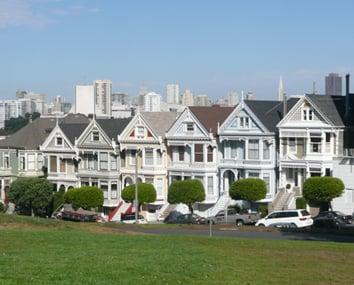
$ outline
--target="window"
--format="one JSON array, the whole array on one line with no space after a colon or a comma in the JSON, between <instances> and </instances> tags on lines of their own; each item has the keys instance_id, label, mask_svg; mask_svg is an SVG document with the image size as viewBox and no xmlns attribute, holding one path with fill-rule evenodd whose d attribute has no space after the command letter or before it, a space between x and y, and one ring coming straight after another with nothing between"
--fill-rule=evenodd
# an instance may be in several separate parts
<instances>
[{"instance_id":1,"label":"window","mask_svg":"<svg viewBox=\"0 0 354 285\"><path fill-rule=\"evenodd\" d=\"M153 155L153 149L151 148L146 148L145 151L145 165L150 165L150 166L154 164Z\"/></svg>"},{"instance_id":2,"label":"window","mask_svg":"<svg viewBox=\"0 0 354 285\"><path fill-rule=\"evenodd\" d=\"M331 134L329 133L325 133L325 139L326 143L330 143L331 139Z\"/></svg>"},{"instance_id":3,"label":"window","mask_svg":"<svg viewBox=\"0 0 354 285\"><path fill-rule=\"evenodd\" d=\"M130 165L135 165L136 163L136 150L131 150L130 153Z\"/></svg>"},{"instance_id":4,"label":"window","mask_svg":"<svg viewBox=\"0 0 354 285\"><path fill-rule=\"evenodd\" d=\"M203 144L195 144L194 147L194 157L195 162L203 162Z\"/></svg>"},{"instance_id":5,"label":"window","mask_svg":"<svg viewBox=\"0 0 354 285\"><path fill-rule=\"evenodd\" d=\"M44 165L44 161L43 161L44 159L42 155L40 154L38 154L37 159L37 164L38 164L37 168L40 170L42 170L42 168Z\"/></svg>"},{"instance_id":6,"label":"window","mask_svg":"<svg viewBox=\"0 0 354 285\"><path fill-rule=\"evenodd\" d=\"M240 128L249 128L250 126L250 121L248 117L240 117L239 120L239 124Z\"/></svg>"},{"instance_id":7,"label":"window","mask_svg":"<svg viewBox=\"0 0 354 285\"><path fill-rule=\"evenodd\" d=\"M63 138L61 137L56 137L56 145L58 146L62 146L63 144Z\"/></svg>"},{"instance_id":8,"label":"window","mask_svg":"<svg viewBox=\"0 0 354 285\"><path fill-rule=\"evenodd\" d=\"M259 173L257 172L249 172L248 174L248 178L259 178Z\"/></svg>"},{"instance_id":9,"label":"window","mask_svg":"<svg viewBox=\"0 0 354 285\"><path fill-rule=\"evenodd\" d=\"M306 121L307 119L307 110L303 110L303 120Z\"/></svg>"},{"instance_id":10,"label":"window","mask_svg":"<svg viewBox=\"0 0 354 285\"><path fill-rule=\"evenodd\" d=\"M10 164L9 155L5 155L4 158L4 166L6 169L10 168Z\"/></svg>"},{"instance_id":11,"label":"window","mask_svg":"<svg viewBox=\"0 0 354 285\"><path fill-rule=\"evenodd\" d=\"M309 109L311 110L308 110L308 120L312 120L313 118L313 110Z\"/></svg>"},{"instance_id":12,"label":"window","mask_svg":"<svg viewBox=\"0 0 354 285\"><path fill-rule=\"evenodd\" d=\"M66 171L66 163L64 159L60 159L60 171L61 173L65 173Z\"/></svg>"},{"instance_id":13,"label":"window","mask_svg":"<svg viewBox=\"0 0 354 285\"><path fill-rule=\"evenodd\" d=\"M295 138L291 138L287 139L289 140L289 151L291 152L295 152L296 150L296 142Z\"/></svg>"},{"instance_id":14,"label":"window","mask_svg":"<svg viewBox=\"0 0 354 285\"><path fill-rule=\"evenodd\" d=\"M208 146L207 149L207 161L209 162L213 162L213 148L212 146Z\"/></svg>"},{"instance_id":15,"label":"window","mask_svg":"<svg viewBox=\"0 0 354 285\"><path fill-rule=\"evenodd\" d=\"M237 157L237 142L235 141L230 141L230 158L234 159L235 158Z\"/></svg>"},{"instance_id":16,"label":"window","mask_svg":"<svg viewBox=\"0 0 354 285\"><path fill-rule=\"evenodd\" d=\"M87 157L87 169L92 170L96 169L97 167L97 156L93 154L89 154Z\"/></svg>"},{"instance_id":17,"label":"window","mask_svg":"<svg viewBox=\"0 0 354 285\"><path fill-rule=\"evenodd\" d=\"M194 124L192 123L187 123L186 126L187 132L194 132Z\"/></svg>"},{"instance_id":18,"label":"window","mask_svg":"<svg viewBox=\"0 0 354 285\"><path fill-rule=\"evenodd\" d=\"M311 152L316 153L321 153L321 137L311 137L310 141L311 151Z\"/></svg>"},{"instance_id":19,"label":"window","mask_svg":"<svg viewBox=\"0 0 354 285\"><path fill-rule=\"evenodd\" d=\"M249 119L247 116L245 119L244 117L245 124L245 128L249 128Z\"/></svg>"},{"instance_id":20,"label":"window","mask_svg":"<svg viewBox=\"0 0 354 285\"><path fill-rule=\"evenodd\" d=\"M101 181L100 184L100 188L102 189L104 197L104 199L108 199L108 185L107 181Z\"/></svg>"},{"instance_id":21,"label":"window","mask_svg":"<svg viewBox=\"0 0 354 285\"><path fill-rule=\"evenodd\" d=\"M157 149L156 152L156 164L158 165L162 165L162 153L161 149Z\"/></svg>"},{"instance_id":22,"label":"window","mask_svg":"<svg viewBox=\"0 0 354 285\"><path fill-rule=\"evenodd\" d=\"M143 126L139 126L136 128L136 132L137 138L144 138L145 130Z\"/></svg>"},{"instance_id":23,"label":"window","mask_svg":"<svg viewBox=\"0 0 354 285\"><path fill-rule=\"evenodd\" d=\"M50 172L57 172L57 157L55 156L50 156Z\"/></svg>"},{"instance_id":24,"label":"window","mask_svg":"<svg viewBox=\"0 0 354 285\"><path fill-rule=\"evenodd\" d=\"M267 141L263 141L263 159L268 160L270 159L270 145Z\"/></svg>"},{"instance_id":25,"label":"window","mask_svg":"<svg viewBox=\"0 0 354 285\"><path fill-rule=\"evenodd\" d=\"M248 158L251 159L259 159L259 141L257 140L249 140L248 151Z\"/></svg>"},{"instance_id":26,"label":"window","mask_svg":"<svg viewBox=\"0 0 354 285\"><path fill-rule=\"evenodd\" d=\"M99 132L97 131L93 131L92 134L92 141L99 141L100 139Z\"/></svg>"},{"instance_id":27,"label":"window","mask_svg":"<svg viewBox=\"0 0 354 285\"><path fill-rule=\"evenodd\" d=\"M331 169L330 168L326 168L325 171L325 176L332 176L331 173Z\"/></svg>"},{"instance_id":28,"label":"window","mask_svg":"<svg viewBox=\"0 0 354 285\"><path fill-rule=\"evenodd\" d=\"M25 170L26 166L25 156L21 155L23 156L20 156L20 170Z\"/></svg>"},{"instance_id":29,"label":"window","mask_svg":"<svg viewBox=\"0 0 354 285\"><path fill-rule=\"evenodd\" d=\"M35 170L35 155L33 154L28 154L27 158L28 160L28 170Z\"/></svg>"},{"instance_id":30,"label":"window","mask_svg":"<svg viewBox=\"0 0 354 285\"><path fill-rule=\"evenodd\" d=\"M213 176L208 176L207 181L207 193L208 195L212 195L214 194L213 187L214 189L213 180Z\"/></svg>"},{"instance_id":31,"label":"window","mask_svg":"<svg viewBox=\"0 0 354 285\"><path fill-rule=\"evenodd\" d=\"M156 189L156 193L158 197L164 196L163 195L163 179L161 178L157 178L156 181L156 185L155 183Z\"/></svg>"},{"instance_id":32,"label":"window","mask_svg":"<svg viewBox=\"0 0 354 285\"><path fill-rule=\"evenodd\" d=\"M117 182L111 182L111 199L117 199L118 197L117 184L118 186Z\"/></svg>"},{"instance_id":33,"label":"window","mask_svg":"<svg viewBox=\"0 0 354 285\"><path fill-rule=\"evenodd\" d=\"M312 109L308 108L304 108L306 109L303 109L303 120L306 121L312 121L314 117L314 113Z\"/></svg>"},{"instance_id":34,"label":"window","mask_svg":"<svg viewBox=\"0 0 354 285\"><path fill-rule=\"evenodd\" d=\"M183 146L178 146L178 160L180 161L184 161L185 147Z\"/></svg>"},{"instance_id":35,"label":"window","mask_svg":"<svg viewBox=\"0 0 354 285\"><path fill-rule=\"evenodd\" d=\"M244 119L245 118L241 117L239 118L240 122L239 126L242 128L244 127Z\"/></svg>"},{"instance_id":36,"label":"window","mask_svg":"<svg viewBox=\"0 0 354 285\"><path fill-rule=\"evenodd\" d=\"M103 170L108 170L108 153L100 153L100 169Z\"/></svg>"},{"instance_id":37,"label":"window","mask_svg":"<svg viewBox=\"0 0 354 285\"><path fill-rule=\"evenodd\" d=\"M266 185L267 193L269 193L270 185L270 175L268 174L263 174L263 181L264 181Z\"/></svg>"},{"instance_id":38,"label":"window","mask_svg":"<svg viewBox=\"0 0 354 285\"><path fill-rule=\"evenodd\" d=\"M111 170L116 170L117 168L117 157L114 155L112 155L110 156Z\"/></svg>"}]
</instances>

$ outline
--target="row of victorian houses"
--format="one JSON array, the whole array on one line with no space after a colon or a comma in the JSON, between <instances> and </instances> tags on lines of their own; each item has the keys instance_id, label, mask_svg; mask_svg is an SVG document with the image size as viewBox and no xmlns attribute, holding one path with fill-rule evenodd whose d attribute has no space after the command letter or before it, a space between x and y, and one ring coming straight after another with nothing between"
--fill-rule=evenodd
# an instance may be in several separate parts
<instances>
[{"instance_id":1,"label":"row of victorian houses","mask_svg":"<svg viewBox=\"0 0 354 285\"><path fill-rule=\"evenodd\" d=\"M99 186L104 194L104 214L109 214L123 208L120 193L125 186L135 183L136 173L138 182L153 183L157 193L157 201L147 206L149 211L161 214L169 209L167 201L168 186L175 180L200 179L205 187L205 201L196 205L196 210L203 215L214 214L231 203L228 193L231 183L241 178L258 177L265 181L268 191L263 203L268 203L272 209L295 207L295 198L301 195L303 182L307 177L328 175L342 178L346 186L345 194L334 201L334 207L350 214L354 209L354 182L353 95L349 93L349 78L347 78L347 96L305 95L277 101L243 100L235 107L188 107L182 113L166 112L150 112L138 113L134 117L122 119L108 119L88 118L80 114L70 114L61 118L38 118L16 133L0 142L0 181L1 199L6 201L11 182L18 177L39 176L46 172L56 191L87 185Z\"/></svg>"}]
</instances>

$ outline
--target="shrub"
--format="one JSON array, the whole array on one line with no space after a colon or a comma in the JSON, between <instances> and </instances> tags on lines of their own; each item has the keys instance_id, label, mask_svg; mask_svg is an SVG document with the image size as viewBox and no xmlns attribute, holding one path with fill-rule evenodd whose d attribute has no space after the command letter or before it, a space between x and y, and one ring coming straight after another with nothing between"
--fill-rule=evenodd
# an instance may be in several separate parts
<instances>
[{"instance_id":1,"label":"shrub","mask_svg":"<svg viewBox=\"0 0 354 285\"><path fill-rule=\"evenodd\" d=\"M302 197L298 197L296 200L296 209L306 209L307 203L306 204L306 199Z\"/></svg>"},{"instance_id":2,"label":"shrub","mask_svg":"<svg viewBox=\"0 0 354 285\"><path fill-rule=\"evenodd\" d=\"M264 181L258 178L248 178L244 179L241 179L237 181L234 182L231 186L230 191L230 195L232 199L237 200L244 200L250 202L250 203L258 201L265 198L267 192L266 185Z\"/></svg>"},{"instance_id":3,"label":"shrub","mask_svg":"<svg viewBox=\"0 0 354 285\"><path fill-rule=\"evenodd\" d=\"M53 187L51 183L47 180L43 178L33 177L29 178L20 178L14 181L11 185L9 193L9 200L15 204L18 211L23 214L29 214L42 215L46 214L49 205L52 199L52 191Z\"/></svg>"},{"instance_id":4,"label":"shrub","mask_svg":"<svg viewBox=\"0 0 354 285\"><path fill-rule=\"evenodd\" d=\"M345 187L341 179L334 177L325 176L323 177L313 177L309 178L304 182L303 189L303 196L309 203L317 205L325 204L329 207L331 202L334 198L341 196L343 192Z\"/></svg>"},{"instance_id":5,"label":"shrub","mask_svg":"<svg viewBox=\"0 0 354 285\"><path fill-rule=\"evenodd\" d=\"M169 188L168 197L168 203L175 204L182 203L187 205L191 213L193 213L193 204L197 202L202 202L205 198L205 192L204 187L200 180L194 179L184 180L176 181L171 184Z\"/></svg>"},{"instance_id":6,"label":"shrub","mask_svg":"<svg viewBox=\"0 0 354 285\"><path fill-rule=\"evenodd\" d=\"M147 183L138 183L138 198L139 206L147 203L151 203L155 201L156 199L156 191L153 184ZM133 184L126 187L122 190L122 198L124 201L132 203L135 199L135 184Z\"/></svg>"},{"instance_id":7,"label":"shrub","mask_svg":"<svg viewBox=\"0 0 354 285\"><path fill-rule=\"evenodd\" d=\"M258 211L261 215L261 218L263 218L268 215L268 205L266 204L259 204L258 207Z\"/></svg>"},{"instance_id":8,"label":"shrub","mask_svg":"<svg viewBox=\"0 0 354 285\"><path fill-rule=\"evenodd\" d=\"M5 211L5 206L1 201L0 203L0 213L6 212Z\"/></svg>"},{"instance_id":9,"label":"shrub","mask_svg":"<svg viewBox=\"0 0 354 285\"><path fill-rule=\"evenodd\" d=\"M103 195L103 191L97 187L91 186L83 186L79 188L74 188L67 191L64 195L64 202L72 204L72 206L76 209L80 208L80 207L86 210L91 210L94 208L99 208L103 206L104 199Z\"/></svg>"},{"instance_id":10,"label":"shrub","mask_svg":"<svg viewBox=\"0 0 354 285\"><path fill-rule=\"evenodd\" d=\"M53 211L56 211L60 205L62 205L64 202L64 197L65 191L66 190L62 189L60 190L53 195Z\"/></svg>"}]
</instances>

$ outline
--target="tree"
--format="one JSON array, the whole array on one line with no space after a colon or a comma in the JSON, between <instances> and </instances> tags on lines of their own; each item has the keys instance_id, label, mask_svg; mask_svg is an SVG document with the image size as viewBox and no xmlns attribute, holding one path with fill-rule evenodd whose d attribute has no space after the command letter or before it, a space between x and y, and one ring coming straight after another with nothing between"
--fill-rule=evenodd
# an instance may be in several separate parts
<instances>
[{"instance_id":1,"label":"tree","mask_svg":"<svg viewBox=\"0 0 354 285\"><path fill-rule=\"evenodd\" d=\"M9 196L10 201L14 203L21 214L44 215L47 211L47 209L52 199L52 191L53 187L51 183L47 180L43 178L32 177L30 178L20 178L14 181L10 187Z\"/></svg>"},{"instance_id":2,"label":"tree","mask_svg":"<svg viewBox=\"0 0 354 285\"><path fill-rule=\"evenodd\" d=\"M247 178L245 179L241 179L237 181L234 182L231 186L229 193L232 199L237 200L243 200L248 201L251 205L253 201L254 202L258 201L265 198L266 196L267 190L266 185L264 181L258 178Z\"/></svg>"},{"instance_id":3,"label":"tree","mask_svg":"<svg viewBox=\"0 0 354 285\"><path fill-rule=\"evenodd\" d=\"M10 118L9 120L5 120L5 125L4 130L8 133L14 133L28 124L30 120L30 118L33 120L39 117L40 117L41 114L37 112L33 112L32 114L28 113L25 114L25 117L20 116L16 118Z\"/></svg>"},{"instance_id":4,"label":"tree","mask_svg":"<svg viewBox=\"0 0 354 285\"><path fill-rule=\"evenodd\" d=\"M169 188L168 197L168 202L171 204L175 204L182 203L187 205L191 213L193 213L193 204L197 202L201 202L205 200L205 192L204 187L200 180L194 179L184 180L176 181L171 184Z\"/></svg>"},{"instance_id":5,"label":"tree","mask_svg":"<svg viewBox=\"0 0 354 285\"><path fill-rule=\"evenodd\" d=\"M325 176L323 177L311 177L307 179L304 183L303 188L303 196L309 203L313 205L320 206L321 210L326 210L331 207L331 202L333 199L342 195L345 187L341 179L334 177Z\"/></svg>"},{"instance_id":6,"label":"tree","mask_svg":"<svg viewBox=\"0 0 354 285\"><path fill-rule=\"evenodd\" d=\"M64 195L64 202L67 203L72 204L73 208L77 209L81 207L82 208L86 210L92 210L92 208L100 208L102 207L104 202L103 191L97 187L91 186L81 186L83 187L69 189Z\"/></svg>"},{"instance_id":7,"label":"tree","mask_svg":"<svg viewBox=\"0 0 354 285\"><path fill-rule=\"evenodd\" d=\"M138 204L139 202L138 209L139 209L141 205L154 202L156 199L156 191L153 184L147 183L138 183ZM135 198L135 184L131 184L133 185L126 186L122 191L122 195L121 193L122 198L125 202L132 203L134 202Z\"/></svg>"},{"instance_id":8,"label":"tree","mask_svg":"<svg viewBox=\"0 0 354 285\"><path fill-rule=\"evenodd\" d=\"M65 189L59 189L59 191L54 193L52 203L52 210L55 211L61 206L64 202Z\"/></svg>"}]
</instances>

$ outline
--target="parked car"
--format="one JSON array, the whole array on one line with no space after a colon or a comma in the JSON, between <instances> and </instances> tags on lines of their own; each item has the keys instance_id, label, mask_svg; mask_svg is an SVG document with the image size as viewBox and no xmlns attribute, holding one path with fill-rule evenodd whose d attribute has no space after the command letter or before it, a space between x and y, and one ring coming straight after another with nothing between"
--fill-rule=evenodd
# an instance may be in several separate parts
<instances>
[{"instance_id":1,"label":"parked car","mask_svg":"<svg viewBox=\"0 0 354 285\"><path fill-rule=\"evenodd\" d=\"M335 214L336 213L332 212L326 211L328 212L322 212L317 216L312 220L314 220L313 227L316 228L325 228L340 229L345 227L349 225L348 224L347 220L345 220L343 216Z\"/></svg>"},{"instance_id":2,"label":"parked car","mask_svg":"<svg viewBox=\"0 0 354 285\"><path fill-rule=\"evenodd\" d=\"M267 227L271 226L278 227L291 227L295 228L308 227L312 225L313 221L308 211L304 209L299 210L295 210L277 211L271 213L264 218L257 221L256 226L263 226Z\"/></svg>"},{"instance_id":3,"label":"parked car","mask_svg":"<svg viewBox=\"0 0 354 285\"><path fill-rule=\"evenodd\" d=\"M206 223L206 219L196 214L184 214L177 216L176 219L172 219L168 221L167 222L167 223L184 224L204 224Z\"/></svg>"},{"instance_id":4,"label":"parked car","mask_svg":"<svg viewBox=\"0 0 354 285\"><path fill-rule=\"evenodd\" d=\"M178 217L179 216L184 215L180 212L176 211L171 211L165 219L164 218L164 223L175 223Z\"/></svg>"},{"instance_id":5,"label":"parked car","mask_svg":"<svg viewBox=\"0 0 354 285\"><path fill-rule=\"evenodd\" d=\"M130 215L125 215L121 217L121 222L127 224L134 224L135 222L135 214L128 214ZM138 221L137 219L138 224L147 224L147 222L145 218L141 215L138 215Z\"/></svg>"},{"instance_id":6,"label":"parked car","mask_svg":"<svg viewBox=\"0 0 354 285\"><path fill-rule=\"evenodd\" d=\"M260 214L255 212L251 213L237 213L235 209L228 209L227 211L227 215L224 214L226 214L224 210L219 211L214 217L210 217L206 220L209 222L210 220L213 224L224 223L228 223L235 224L238 226L255 224L260 218Z\"/></svg>"},{"instance_id":7,"label":"parked car","mask_svg":"<svg viewBox=\"0 0 354 285\"><path fill-rule=\"evenodd\" d=\"M319 217L338 217L342 219L348 224L352 224L353 222L353 216L351 215L346 215L343 213L339 211L322 211L324 212L320 212L316 218Z\"/></svg>"},{"instance_id":8,"label":"parked car","mask_svg":"<svg viewBox=\"0 0 354 285\"><path fill-rule=\"evenodd\" d=\"M88 211L81 208L80 208L76 210L73 208L71 204L63 204L58 211L57 211L52 214L52 218L57 219L67 220L69 221L90 222L95 222L101 219L98 213L92 211Z\"/></svg>"}]
</instances>

